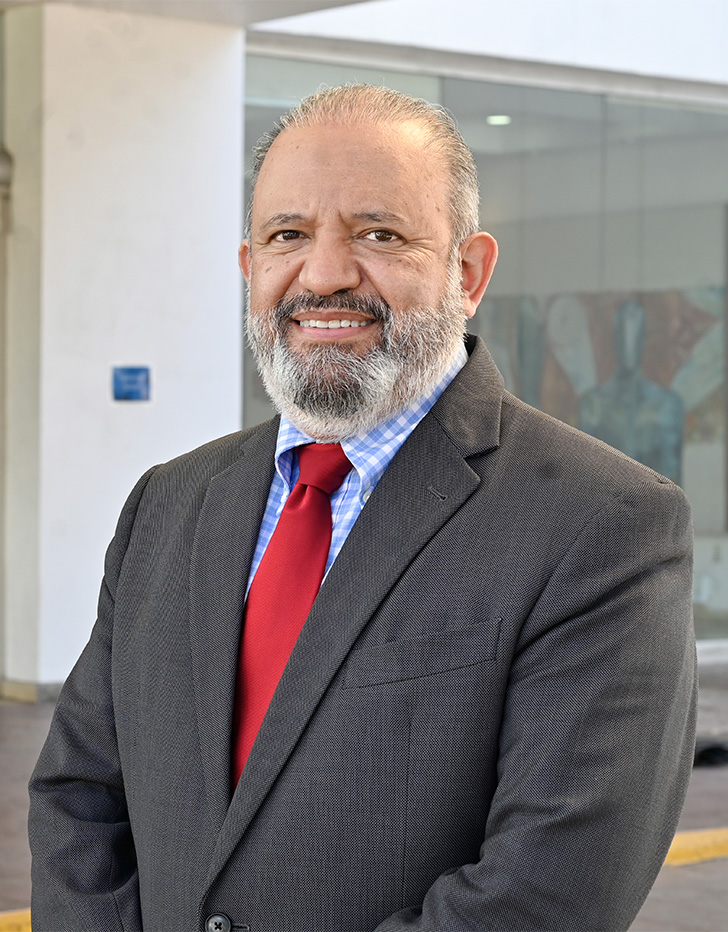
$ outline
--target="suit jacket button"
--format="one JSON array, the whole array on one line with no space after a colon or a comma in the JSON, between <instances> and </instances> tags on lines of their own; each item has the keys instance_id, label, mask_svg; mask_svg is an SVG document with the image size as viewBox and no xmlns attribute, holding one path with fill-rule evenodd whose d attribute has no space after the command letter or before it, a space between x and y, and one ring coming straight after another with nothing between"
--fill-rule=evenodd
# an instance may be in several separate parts
<instances>
[{"instance_id":1,"label":"suit jacket button","mask_svg":"<svg viewBox=\"0 0 728 932\"><path fill-rule=\"evenodd\" d=\"M223 914L215 914L208 917L205 922L205 932L231 932L232 926L230 918Z\"/></svg>"}]
</instances>

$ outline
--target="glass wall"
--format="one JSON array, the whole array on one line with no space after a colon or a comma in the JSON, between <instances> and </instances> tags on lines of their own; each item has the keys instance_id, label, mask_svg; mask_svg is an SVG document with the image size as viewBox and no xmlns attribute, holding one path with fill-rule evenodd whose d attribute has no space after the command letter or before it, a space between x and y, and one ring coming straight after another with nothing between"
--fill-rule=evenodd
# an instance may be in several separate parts
<instances>
[{"instance_id":1,"label":"glass wall","mask_svg":"<svg viewBox=\"0 0 728 932\"><path fill-rule=\"evenodd\" d=\"M322 85L358 80L391 86L444 105L453 113L477 160L482 190L481 223L500 243L500 257L492 283L470 328L483 335L511 391L537 407L602 439L681 483L692 502L697 534L724 536L727 529L726 462L726 240L728 192L728 111L590 93L343 67L333 64L252 55L248 56L246 134L251 143L287 108ZM251 364L246 366L246 424L262 419L270 411Z\"/></svg>"}]
</instances>

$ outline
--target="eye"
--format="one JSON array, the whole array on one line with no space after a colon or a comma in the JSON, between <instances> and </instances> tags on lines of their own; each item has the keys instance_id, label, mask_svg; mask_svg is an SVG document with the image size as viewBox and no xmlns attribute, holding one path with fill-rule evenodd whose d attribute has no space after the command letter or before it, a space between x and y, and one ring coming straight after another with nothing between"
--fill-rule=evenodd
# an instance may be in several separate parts
<instances>
[{"instance_id":1,"label":"eye","mask_svg":"<svg viewBox=\"0 0 728 932\"><path fill-rule=\"evenodd\" d=\"M371 231L365 234L365 238L380 243L390 243L399 239L398 235L389 230L383 229Z\"/></svg>"},{"instance_id":2,"label":"eye","mask_svg":"<svg viewBox=\"0 0 728 932\"><path fill-rule=\"evenodd\" d=\"M300 237L301 233L295 230L283 230L274 234L271 238L272 241L283 242L287 242L294 241Z\"/></svg>"}]
</instances>

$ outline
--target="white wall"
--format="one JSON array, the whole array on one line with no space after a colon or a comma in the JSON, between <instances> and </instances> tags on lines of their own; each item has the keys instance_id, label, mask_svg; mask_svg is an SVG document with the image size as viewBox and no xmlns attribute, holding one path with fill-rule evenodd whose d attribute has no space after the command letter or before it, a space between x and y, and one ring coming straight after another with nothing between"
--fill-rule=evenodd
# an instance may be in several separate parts
<instances>
[{"instance_id":1,"label":"white wall","mask_svg":"<svg viewBox=\"0 0 728 932\"><path fill-rule=\"evenodd\" d=\"M41 245L42 227L41 194L42 138L42 10L30 9L5 17L4 39L5 43L5 144L14 154L10 230L7 240L6 366L5 429L5 477L4 604L5 670L21 681L35 681L37 674L40 570L39 561L40 410Z\"/></svg>"},{"instance_id":2,"label":"white wall","mask_svg":"<svg viewBox=\"0 0 728 932\"><path fill-rule=\"evenodd\" d=\"M18 184L14 186L15 230L11 236L9 317L15 323L14 344L38 347L30 368L10 379L10 405L29 408L9 436L15 468L9 481L9 505L18 500L16 520L9 524L8 551L19 554L8 578L6 679L50 683L62 680L87 639L93 619L104 551L123 500L139 474L149 466L240 426L241 281L235 258L242 228L243 29L63 6L10 10L6 15L7 47L30 46L38 60L16 55L6 68L6 144L15 157ZM149 365L152 372L152 402L113 402L111 395L112 365ZM38 539L14 550L23 533ZM27 504L17 498L18 489L27 492Z\"/></svg>"},{"instance_id":3,"label":"white wall","mask_svg":"<svg viewBox=\"0 0 728 932\"><path fill-rule=\"evenodd\" d=\"M691 0L690 4L676 0L448 0L373 0L367 3L278 20L255 27L271 31L353 39L637 73L691 80L728 83L728 56L725 51L728 28L728 4L723 0Z\"/></svg>"}]
</instances>

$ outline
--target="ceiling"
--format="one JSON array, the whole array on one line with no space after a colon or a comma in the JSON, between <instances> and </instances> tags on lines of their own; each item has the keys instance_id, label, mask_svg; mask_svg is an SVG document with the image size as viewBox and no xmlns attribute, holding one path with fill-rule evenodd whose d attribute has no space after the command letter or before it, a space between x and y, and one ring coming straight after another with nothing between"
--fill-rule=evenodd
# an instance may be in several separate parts
<instances>
[{"instance_id":1,"label":"ceiling","mask_svg":"<svg viewBox=\"0 0 728 932\"><path fill-rule=\"evenodd\" d=\"M248 26L252 24L323 9L351 5L365 0L0 0L0 9L40 2L51 3L61 2L79 6L184 19L221 23L231 25Z\"/></svg>"}]
</instances>

